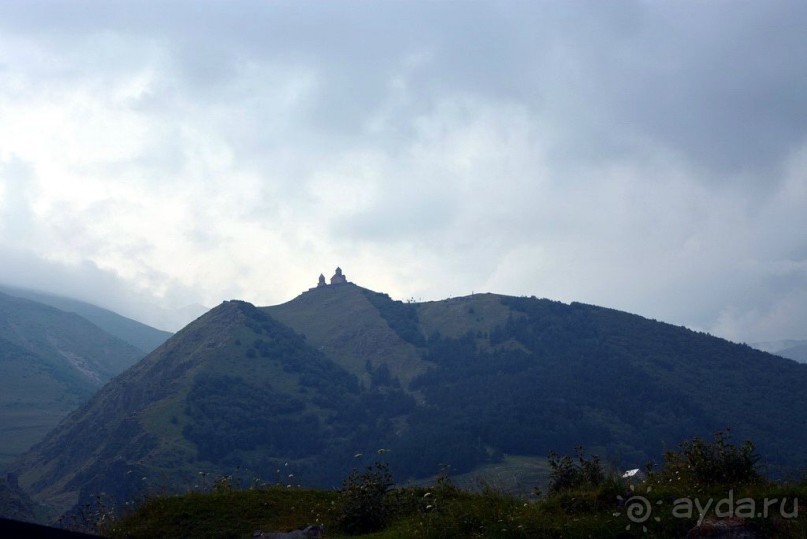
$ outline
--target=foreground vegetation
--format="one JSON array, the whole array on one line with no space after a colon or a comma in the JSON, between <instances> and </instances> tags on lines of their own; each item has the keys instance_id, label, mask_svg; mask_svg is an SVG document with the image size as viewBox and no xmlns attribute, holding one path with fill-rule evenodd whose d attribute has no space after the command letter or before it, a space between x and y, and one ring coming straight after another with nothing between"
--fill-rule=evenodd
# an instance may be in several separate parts
<instances>
[{"instance_id":1,"label":"foreground vegetation","mask_svg":"<svg viewBox=\"0 0 807 539\"><path fill-rule=\"evenodd\" d=\"M734 521L760 537L807 538L807 478L789 483L772 483L760 477L752 444L732 445L727 432L717 433L713 441L693 439L668 452L660 469L647 466L645 480L633 483L607 471L597 457L587 458L581 448L574 456L550 455L551 477L545 493L528 498L509 495L483 486L478 493L460 490L444 475L430 487L393 488L388 466L380 462L349 474L340 491L311 490L274 486L237 490L226 480L219 480L210 492L150 498L124 517L101 523L100 532L113 537L251 537L254 530L285 531L316 523L324 524L328 537L421 538L482 537L489 538L572 538L683 537L702 520L732 516Z\"/></svg>"}]
</instances>

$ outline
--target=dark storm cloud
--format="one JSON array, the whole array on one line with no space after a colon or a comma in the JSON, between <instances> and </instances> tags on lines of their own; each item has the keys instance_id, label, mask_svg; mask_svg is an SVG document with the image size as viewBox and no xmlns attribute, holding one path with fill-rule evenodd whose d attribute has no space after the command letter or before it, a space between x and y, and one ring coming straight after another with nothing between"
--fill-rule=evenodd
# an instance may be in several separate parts
<instances>
[{"instance_id":1,"label":"dark storm cloud","mask_svg":"<svg viewBox=\"0 0 807 539\"><path fill-rule=\"evenodd\" d=\"M707 167L721 177L749 170L767 171L803 140L807 112L803 96L807 90L807 72L801 59L807 46L800 28L807 15L807 5L796 2L686 2L664 3L628 2L461 2L369 4L365 2L274 2L269 10L264 2L84 2L64 3L42 2L33 6L8 3L1 9L5 28L13 32L30 31L60 41L95 33L118 32L170 43L175 63L189 91L214 91L235 79L240 65L251 60L310 65L324 71L328 85L311 112L310 120L343 136L359 135L367 113L377 108L387 96L387 83L405 56L428 50L429 59L411 73L412 96L404 112L411 115L430 107L439 96L460 91L528 104L537 121L547 121L560 132L557 151L583 159L633 151L637 139L666 145L694 164Z\"/></svg>"}]
</instances>

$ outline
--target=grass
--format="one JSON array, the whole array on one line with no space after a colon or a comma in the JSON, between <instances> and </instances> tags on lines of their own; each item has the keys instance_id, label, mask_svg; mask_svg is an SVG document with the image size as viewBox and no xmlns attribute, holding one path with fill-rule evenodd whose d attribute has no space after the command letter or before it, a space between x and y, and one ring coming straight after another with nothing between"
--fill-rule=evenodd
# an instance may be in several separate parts
<instances>
[{"instance_id":1,"label":"grass","mask_svg":"<svg viewBox=\"0 0 807 539\"><path fill-rule=\"evenodd\" d=\"M64 365L52 364L53 360L29 351L5 339L0 334L0 362L4 373L0 381L0 470L6 469L26 450L41 440L70 412L91 396L93 387L88 381L81 380L70 372L70 368Z\"/></svg>"},{"instance_id":2,"label":"grass","mask_svg":"<svg viewBox=\"0 0 807 539\"><path fill-rule=\"evenodd\" d=\"M462 490L470 492L479 492L491 489L515 496L531 496L537 486L544 491L549 480L551 469L545 457L510 455L504 455L501 462L487 463L475 467L472 471L451 476L452 483ZM413 482L413 486L429 484L429 480Z\"/></svg>"},{"instance_id":3,"label":"grass","mask_svg":"<svg viewBox=\"0 0 807 539\"><path fill-rule=\"evenodd\" d=\"M630 491L624 483L614 479L598 487L567 492L533 501L492 489L471 493L445 483L428 487L412 487L390 490L384 499L391 511L388 525L382 530L361 536L376 539L415 538L579 538L682 537L698 522L698 512L687 518L673 515L674 499L695 495L705 504L708 498L715 500L726 498L726 492L716 489L710 492L692 493L670 487L647 490L647 485L638 486L633 494L645 497L653 508L652 517L642 523L629 520L626 506L620 506L619 496L627 497ZM328 537L348 537L340 528L341 493L334 491L292 489L275 486L241 491L229 490L150 498L129 514L108 524L102 531L113 537L145 538L174 536L224 538L250 537L254 530L286 531L317 522L325 525ZM796 539L807 536L807 482L787 485L763 483L739 488L734 494L735 501L750 496L761 508L764 498L799 499L797 518L781 518L776 507L767 518L753 518L753 522L765 536ZM790 513L794 506L789 500L786 508Z\"/></svg>"},{"instance_id":4,"label":"grass","mask_svg":"<svg viewBox=\"0 0 807 539\"><path fill-rule=\"evenodd\" d=\"M103 532L113 537L147 538L154 537L196 537L225 538L250 537L254 530L272 531L293 529L306 523L322 522L332 512L339 495L335 492L270 487L243 491L228 490L206 493L193 492L179 496L159 496L148 499L134 512L102 528Z\"/></svg>"},{"instance_id":5,"label":"grass","mask_svg":"<svg viewBox=\"0 0 807 539\"><path fill-rule=\"evenodd\" d=\"M392 373L406 388L411 380L426 370L427 366L414 346L402 340L391 328L357 286L351 284L346 286L329 286L307 292L291 301L281 305L261 308L266 312L295 331L306 336L308 343L316 347L341 366L361 379L366 376L366 361L370 361L376 366L382 362L386 363Z\"/></svg>"},{"instance_id":6,"label":"grass","mask_svg":"<svg viewBox=\"0 0 807 539\"><path fill-rule=\"evenodd\" d=\"M492 331L496 327L504 324L512 313L511 309L503 304L501 300L502 296L486 293L440 301L422 303L418 304L418 315L426 336L438 330L444 337L459 338L470 330L474 332L480 331L484 333Z\"/></svg>"},{"instance_id":7,"label":"grass","mask_svg":"<svg viewBox=\"0 0 807 539\"><path fill-rule=\"evenodd\" d=\"M6 409L0 411L0 463L0 474L8 468L28 449L33 445L44 438L64 417L71 409L78 406L80 402L69 402L69 404L49 403L44 403L40 405L31 405L33 409L16 410ZM38 406L35 410L33 406Z\"/></svg>"}]
</instances>

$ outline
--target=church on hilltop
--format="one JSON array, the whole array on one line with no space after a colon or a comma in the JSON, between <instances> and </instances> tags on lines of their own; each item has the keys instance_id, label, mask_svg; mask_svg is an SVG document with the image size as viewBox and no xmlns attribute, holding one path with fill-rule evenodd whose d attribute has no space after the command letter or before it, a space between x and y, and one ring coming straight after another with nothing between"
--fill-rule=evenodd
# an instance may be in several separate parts
<instances>
[{"instance_id":1,"label":"church on hilltop","mask_svg":"<svg viewBox=\"0 0 807 539\"><path fill-rule=\"evenodd\" d=\"M335 273L330 280L330 284L333 285L346 284L348 282L340 267L336 267ZM317 288L328 286L324 275L320 274L318 281Z\"/></svg>"}]
</instances>

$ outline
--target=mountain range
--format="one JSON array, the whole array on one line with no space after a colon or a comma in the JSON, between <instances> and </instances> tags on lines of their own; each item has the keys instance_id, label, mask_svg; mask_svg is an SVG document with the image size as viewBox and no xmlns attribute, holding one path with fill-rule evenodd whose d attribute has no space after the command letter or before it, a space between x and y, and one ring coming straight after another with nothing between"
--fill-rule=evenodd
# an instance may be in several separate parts
<instances>
[{"instance_id":1,"label":"mountain range","mask_svg":"<svg viewBox=\"0 0 807 539\"><path fill-rule=\"evenodd\" d=\"M803 363L807 363L807 340L792 340L771 341L752 344L755 348L796 361Z\"/></svg>"},{"instance_id":2,"label":"mountain range","mask_svg":"<svg viewBox=\"0 0 807 539\"><path fill-rule=\"evenodd\" d=\"M165 339L170 335L88 304L55 296L47 296L48 304L21 297L26 295L31 298L43 296L34 292L4 288L18 295L0 294L0 393L0 470L31 446L39 441L66 415L88 399L104 384L147 354L160 338ZM122 334L146 349L117 336ZM88 319L93 320L113 331L106 331ZM64 309L51 306L60 304Z\"/></svg>"},{"instance_id":3,"label":"mountain range","mask_svg":"<svg viewBox=\"0 0 807 539\"><path fill-rule=\"evenodd\" d=\"M54 294L4 285L0 285L0 292L10 296L22 298L53 307L60 310L77 314L111 335L133 346L141 351L143 355L148 354L170 337L172 333L165 331L159 330L111 311L83 301Z\"/></svg>"},{"instance_id":4,"label":"mountain range","mask_svg":"<svg viewBox=\"0 0 807 539\"><path fill-rule=\"evenodd\" d=\"M803 363L807 363L807 341L802 341L801 343L776 351L776 355L791 359Z\"/></svg>"},{"instance_id":5,"label":"mountain range","mask_svg":"<svg viewBox=\"0 0 807 539\"><path fill-rule=\"evenodd\" d=\"M566 304L546 299L483 294L427 303L404 303L351 283L314 287L286 304L261 308L242 301L227 301L195 320L135 365L108 383L92 398L65 419L13 467L21 487L37 501L64 511L104 493L120 504L149 492L191 488L217 475L237 475L243 480L335 487L352 467L376 457L388 460L399 482L430 476L448 465L454 473L470 472L515 455L544 459L549 451L570 452L579 444L618 466L639 467L685 439L730 427L737 439L753 439L770 475L789 473L807 467L807 457L801 449L807 442L807 366L723 339L619 311L578 303Z\"/></svg>"}]
</instances>

